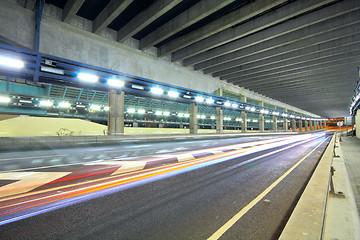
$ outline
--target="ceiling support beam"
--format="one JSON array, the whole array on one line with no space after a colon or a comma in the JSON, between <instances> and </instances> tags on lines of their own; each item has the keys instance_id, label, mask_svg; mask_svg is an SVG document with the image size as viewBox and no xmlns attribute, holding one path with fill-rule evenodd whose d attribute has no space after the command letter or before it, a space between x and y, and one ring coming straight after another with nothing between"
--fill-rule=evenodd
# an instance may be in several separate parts
<instances>
[{"instance_id":1,"label":"ceiling support beam","mask_svg":"<svg viewBox=\"0 0 360 240\"><path fill-rule=\"evenodd\" d=\"M93 32L97 34L98 34L104 30L107 26L127 8L134 0L111 0L95 19L93 22Z\"/></svg>"},{"instance_id":2,"label":"ceiling support beam","mask_svg":"<svg viewBox=\"0 0 360 240\"><path fill-rule=\"evenodd\" d=\"M72 18L74 17L85 1L86 0L68 0L65 5L64 10L63 8L62 20L67 23L69 23L71 19Z\"/></svg>"},{"instance_id":3,"label":"ceiling support beam","mask_svg":"<svg viewBox=\"0 0 360 240\"><path fill-rule=\"evenodd\" d=\"M257 18L253 21L249 21L232 28L224 28L222 23L220 23L220 20L214 20L218 22L217 26L222 27L223 31L217 33L206 38L209 32L203 34L202 40L195 43L182 49L172 53L171 57L172 61L177 61L185 59L205 51L222 45L260 31L304 13L334 1L335 0L316 0L314 1L297 1L284 6L277 9ZM238 16L244 16L243 18L239 17L233 23L240 23L254 16L284 3L286 1L272 1L255 1L245 6L238 10ZM228 16L224 16L223 18L228 18Z\"/></svg>"},{"instance_id":4,"label":"ceiling support beam","mask_svg":"<svg viewBox=\"0 0 360 240\"><path fill-rule=\"evenodd\" d=\"M230 31L234 31L231 27L237 24L247 20L270 9L282 4L287 1L279 0L276 1L272 0L263 0L261 1L255 1L251 2L244 6L228 14L223 16L204 26L203 26L196 30L178 38L162 46L158 50L158 56L163 56L176 51L187 46L208 37L221 32L221 36ZM195 54L198 52L191 52L191 50L186 50L184 49L173 55L172 56L172 60L175 61L181 60L185 57L176 56L185 51L189 54ZM269 22L267 22L262 26L261 28L268 26ZM252 31L256 31L255 27L252 25Z\"/></svg>"},{"instance_id":5,"label":"ceiling support beam","mask_svg":"<svg viewBox=\"0 0 360 240\"><path fill-rule=\"evenodd\" d=\"M302 35L302 38L308 37L307 31L315 28L323 29L323 31L328 31L335 28L332 24L339 26L334 18L344 21L350 22L349 17L351 16L353 21L358 20L358 12L354 10L360 9L360 2L354 1L344 1L305 15L267 29L253 34L218 47L196 55L192 57L184 59L182 64L185 66L193 65L210 59L234 52L241 49L248 48L254 45L277 38L279 39L275 42L268 42L268 48L272 48L280 45L277 41L281 40L281 44L285 45L287 41L295 41L300 39L301 37L292 36L296 33L296 35ZM320 34L320 32L314 32L311 34ZM342 15L349 13L346 17L342 16ZM306 28L306 29L301 31L300 30Z\"/></svg>"},{"instance_id":6,"label":"ceiling support beam","mask_svg":"<svg viewBox=\"0 0 360 240\"><path fill-rule=\"evenodd\" d=\"M118 30L117 35L117 40L120 42L124 42L140 31L154 21L174 7L182 0L157 0L152 4L148 8L141 12L120 29Z\"/></svg>"}]
</instances>

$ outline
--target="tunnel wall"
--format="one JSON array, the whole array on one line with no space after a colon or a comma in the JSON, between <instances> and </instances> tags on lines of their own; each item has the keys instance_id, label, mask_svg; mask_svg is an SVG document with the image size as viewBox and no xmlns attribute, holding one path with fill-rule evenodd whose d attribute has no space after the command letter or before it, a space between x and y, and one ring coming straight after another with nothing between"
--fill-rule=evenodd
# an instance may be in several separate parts
<instances>
[{"instance_id":1,"label":"tunnel wall","mask_svg":"<svg viewBox=\"0 0 360 240\"><path fill-rule=\"evenodd\" d=\"M360 139L360 110L357 110L355 117L356 133L356 137Z\"/></svg>"}]
</instances>

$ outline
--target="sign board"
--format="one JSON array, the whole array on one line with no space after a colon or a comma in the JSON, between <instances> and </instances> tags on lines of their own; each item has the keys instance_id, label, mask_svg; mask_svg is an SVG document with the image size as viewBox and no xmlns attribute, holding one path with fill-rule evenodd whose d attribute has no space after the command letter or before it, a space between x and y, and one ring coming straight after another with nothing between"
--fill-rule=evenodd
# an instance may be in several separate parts
<instances>
[{"instance_id":1,"label":"sign board","mask_svg":"<svg viewBox=\"0 0 360 240\"><path fill-rule=\"evenodd\" d=\"M345 124L343 125L349 125L347 126L352 125L352 117L345 117L344 120L345 120Z\"/></svg>"},{"instance_id":2,"label":"sign board","mask_svg":"<svg viewBox=\"0 0 360 240\"><path fill-rule=\"evenodd\" d=\"M343 126L343 122L337 122L337 126L341 126L339 127Z\"/></svg>"}]
</instances>

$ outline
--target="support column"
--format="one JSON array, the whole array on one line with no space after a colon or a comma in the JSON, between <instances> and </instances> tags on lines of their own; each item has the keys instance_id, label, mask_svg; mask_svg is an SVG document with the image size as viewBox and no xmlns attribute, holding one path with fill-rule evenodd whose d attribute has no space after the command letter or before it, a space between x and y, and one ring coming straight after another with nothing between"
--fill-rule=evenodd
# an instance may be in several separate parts
<instances>
[{"instance_id":1,"label":"support column","mask_svg":"<svg viewBox=\"0 0 360 240\"><path fill-rule=\"evenodd\" d=\"M283 128L286 133L288 130L288 123L286 118L283 118Z\"/></svg>"},{"instance_id":2,"label":"support column","mask_svg":"<svg viewBox=\"0 0 360 240\"><path fill-rule=\"evenodd\" d=\"M264 115L263 114L259 114L259 130L260 132L264 132L264 123L265 119L264 121Z\"/></svg>"},{"instance_id":3,"label":"support column","mask_svg":"<svg viewBox=\"0 0 360 240\"><path fill-rule=\"evenodd\" d=\"M123 91L119 94L116 90L112 89L109 91L108 98L109 105L108 122L108 135L119 135L124 134L124 113L125 103L124 98L125 94Z\"/></svg>"},{"instance_id":4,"label":"support column","mask_svg":"<svg viewBox=\"0 0 360 240\"><path fill-rule=\"evenodd\" d=\"M308 132L309 131L308 127L310 126L308 126L309 124L309 123L306 119L305 121L305 132Z\"/></svg>"},{"instance_id":5,"label":"support column","mask_svg":"<svg viewBox=\"0 0 360 240\"><path fill-rule=\"evenodd\" d=\"M194 103L190 103L190 134L196 134L198 133L198 129L197 112L197 105Z\"/></svg>"},{"instance_id":6,"label":"support column","mask_svg":"<svg viewBox=\"0 0 360 240\"><path fill-rule=\"evenodd\" d=\"M273 123L273 129L272 127L273 131L273 132L277 132L278 131L277 126L277 120L276 116L274 116L272 117Z\"/></svg>"},{"instance_id":7,"label":"support column","mask_svg":"<svg viewBox=\"0 0 360 240\"><path fill-rule=\"evenodd\" d=\"M241 127L241 132L246 133L247 131L247 112L243 111L241 113L241 120L242 118L241 124L242 122Z\"/></svg>"},{"instance_id":8,"label":"support column","mask_svg":"<svg viewBox=\"0 0 360 240\"><path fill-rule=\"evenodd\" d=\"M302 120L299 120L299 132L302 132Z\"/></svg>"},{"instance_id":9,"label":"support column","mask_svg":"<svg viewBox=\"0 0 360 240\"><path fill-rule=\"evenodd\" d=\"M319 121L319 129L323 129L322 122L323 121Z\"/></svg>"},{"instance_id":10,"label":"support column","mask_svg":"<svg viewBox=\"0 0 360 240\"><path fill-rule=\"evenodd\" d=\"M310 131L313 131L313 121L310 121Z\"/></svg>"},{"instance_id":11,"label":"support column","mask_svg":"<svg viewBox=\"0 0 360 240\"><path fill-rule=\"evenodd\" d=\"M318 130L318 122L316 121L314 121L314 126L315 130Z\"/></svg>"},{"instance_id":12,"label":"support column","mask_svg":"<svg viewBox=\"0 0 360 240\"><path fill-rule=\"evenodd\" d=\"M291 119L291 127L293 132L296 132L296 120L295 119Z\"/></svg>"},{"instance_id":13,"label":"support column","mask_svg":"<svg viewBox=\"0 0 360 240\"><path fill-rule=\"evenodd\" d=\"M216 107L216 133L221 134L223 133L223 109L220 107Z\"/></svg>"},{"instance_id":14,"label":"support column","mask_svg":"<svg viewBox=\"0 0 360 240\"><path fill-rule=\"evenodd\" d=\"M323 121L323 124L325 130L326 128L326 121Z\"/></svg>"}]
</instances>

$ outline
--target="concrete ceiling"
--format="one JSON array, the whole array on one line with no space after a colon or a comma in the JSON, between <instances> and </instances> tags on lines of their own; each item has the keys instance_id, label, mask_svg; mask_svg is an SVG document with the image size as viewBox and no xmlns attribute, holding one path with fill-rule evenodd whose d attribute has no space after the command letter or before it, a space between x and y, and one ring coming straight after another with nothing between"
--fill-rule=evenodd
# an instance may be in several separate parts
<instances>
[{"instance_id":1,"label":"concrete ceiling","mask_svg":"<svg viewBox=\"0 0 360 240\"><path fill-rule=\"evenodd\" d=\"M179 62L183 65L233 84L246 88L324 117L345 116L349 114L349 102L359 77L360 57L360 0L313 0L309 1L297 0L138 0L69 0L65 1L47 0L46 2L63 9L63 20L66 21L76 14L93 22L93 33L99 33L107 27L117 31L119 43L135 39L140 50L146 50L155 47L158 57L167 57L174 62Z\"/></svg>"}]
</instances>

